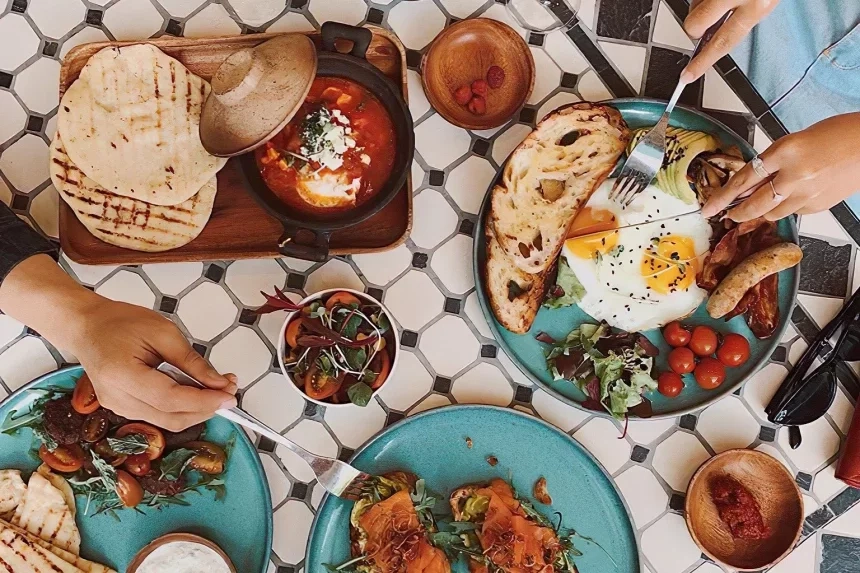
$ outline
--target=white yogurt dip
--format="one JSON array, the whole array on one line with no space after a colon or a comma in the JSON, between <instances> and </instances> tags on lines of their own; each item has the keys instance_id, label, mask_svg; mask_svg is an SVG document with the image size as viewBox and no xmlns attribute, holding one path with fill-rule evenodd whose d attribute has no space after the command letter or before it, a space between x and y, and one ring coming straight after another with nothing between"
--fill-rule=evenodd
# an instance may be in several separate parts
<instances>
[{"instance_id":1,"label":"white yogurt dip","mask_svg":"<svg viewBox=\"0 0 860 573\"><path fill-rule=\"evenodd\" d=\"M199 543L181 541L183 542L170 542L159 547L147 556L137 569L137 573L230 573L230 569L221 556L214 550Z\"/></svg>"}]
</instances>

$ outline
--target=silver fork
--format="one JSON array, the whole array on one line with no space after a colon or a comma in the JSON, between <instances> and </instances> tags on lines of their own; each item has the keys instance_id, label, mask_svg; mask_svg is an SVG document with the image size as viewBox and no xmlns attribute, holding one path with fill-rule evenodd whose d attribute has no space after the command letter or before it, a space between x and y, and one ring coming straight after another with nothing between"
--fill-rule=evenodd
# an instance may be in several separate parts
<instances>
[{"instance_id":1,"label":"silver fork","mask_svg":"<svg viewBox=\"0 0 860 573\"><path fill-rule=\"evenodd\" d=\"M679 81L662 116L656 125L643 136L630 153L615 181L609 196L611 200L615 201L623 207L627 207L653 180L662 166L666 150L666 133L670 116L687 84ZM695 57L713 36L732 13L728 13L708 29L698 42L691 59Z\"/></svg>"},{"instance_id":2,"label":"silver fork","mask_svg":"<svg viewBox=\"0 0 860 573\"><path fill-rule=\"evenodd\" d=\"M288 449L303 459L313 471L318 481L327 491L336 496L354 501L359 499L364 491L374 485L374 477L339 460L313 454L288 439L249 414L237 408L217 410L217 415L266 437ZM205 387L204 385L175 366L163 361L156 369L183 385Z\"/></svg>"}]
</instances>

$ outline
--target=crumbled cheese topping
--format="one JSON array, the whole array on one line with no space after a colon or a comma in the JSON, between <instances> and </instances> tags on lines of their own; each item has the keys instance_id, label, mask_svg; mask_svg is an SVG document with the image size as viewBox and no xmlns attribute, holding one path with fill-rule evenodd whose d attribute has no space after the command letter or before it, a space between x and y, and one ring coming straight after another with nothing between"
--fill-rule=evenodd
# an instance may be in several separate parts
<instances>
[{"instance_id":1,"label":"crumbled cheese topping","mask_svg":"<svg viewBox=\"0 0 860 573\"><path fill-rule=\"evenodd\" d=\"M324 168L336 171L343 165L343 155L347 150L356 148L356 141L351 135L353 130L348 126L350 121L340 110L336 109L331 112L326 107L322 107L308 115L303 126L302 139L304 144L300 150L303 156L318 163Z\"/></svg>"}]
</instances>

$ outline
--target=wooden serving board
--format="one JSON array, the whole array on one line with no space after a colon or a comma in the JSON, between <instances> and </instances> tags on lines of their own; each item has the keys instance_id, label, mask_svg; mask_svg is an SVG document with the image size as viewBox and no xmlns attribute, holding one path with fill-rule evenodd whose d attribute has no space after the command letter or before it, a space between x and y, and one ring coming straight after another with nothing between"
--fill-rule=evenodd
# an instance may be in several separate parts
<instances>
[{"instance_id":1,"label":"wooden serving board","mask_svg":"<svg viewBox=\"0 0 860 573\"><path fill-rule=\"evenodd\" d=\"M211 218L199 236L187 245L174 250L158 253L139 252L110 245L94 237L78 220L71 209L64 202L60 201L59 234L62 249L69 258L81 264L139 264L157 262L224 260L280 257L276 245L283 232L281 224L258 205L243 184L238 160L233 157L217 175L218 190ZM412 182L409 174L405 186L383 210L360 224L332 233L330 242L332 255L338 255L379 252L389 250L403 243L409 235L412 225ZM226 58L237 50L256 45L279 34L255 34L220 38L196 39L165 37L145 41L180 61L192 72L208 81ZM374 33L366 59L402 87L403 99L408 101L405 48L393 33L375 26L367 26ZM85 44L71 50L63 60L60 77L60 97L74 81L89 58L103 48L141 43L135 42L104 42ZM319 47L319 33L308 34Z\"/></svg>"}]
</instances>

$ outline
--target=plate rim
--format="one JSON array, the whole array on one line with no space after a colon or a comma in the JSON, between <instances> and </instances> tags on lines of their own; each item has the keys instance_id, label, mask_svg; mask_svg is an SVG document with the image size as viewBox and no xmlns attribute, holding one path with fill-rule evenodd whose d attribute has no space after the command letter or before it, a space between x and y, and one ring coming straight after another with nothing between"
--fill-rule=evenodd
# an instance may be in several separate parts
<instances>
[{"instance_id":1,"label":"plate rim","mask_svg":"<svg viewBox=\"0 0 860 573\"><path fill-rule=\"evenodd\" d=\"M273 507L270 487L260 460L260 454L243 429L235 423L225 420L234 427L234 431L245 444L255 454L253 468L255 475L262 481L266 507L270 508L266 521L267 536L264 555L264 562L259 573L266 573L271 562L271 557L273 542ZM55 377L66 374L74 374L85 371L84 367L78 364L63 367L42 375L28 382L8 395L0 401L0 407L24 394L28 390L42 382L46 382Z\"/></svg>"},{"instance_id":2,"label":"plate rim","mask_svg":"<svg viewBox=\"0 0 860 573\"><path fill-rule=\"evenodd\" d=\"M449 411L460 411L477 410L512 415L533 423L561 436L584 454L589 461L593 463L610 485L612 490L620 501L631 532L633 543L636 548L636 565L641 568L644 556L638 538L638 532L629 506L624 496L612 476L598 459L576 438L540 417L511 408L486 404L451 404L437 407L406 417L391 425L383 428L377 432L356 449L347 463L352 464L355 459L371 446L384 438L388 434L411 422ZM305 565L307 566L310 550L314 541L317 528L320 524L320 516L325 506L333 496L330 492L326 491L317 508L310 529L305 551Z\"/></svg>"},{"instance_id":3,"label":"plate rim","mask_svg":"<svg viewBox=\"0 0 860 573\"><path fill-rule=\"evenodd\" d=\"M477 217L476 234L473 241L471 257L473 277L475 282L477 298L483 315L493 335L494 339L516 367L530 382L563 403L597 416L613 418L608 412L593 410L584 407L581 402L567 397L556 390L529 371L514 354L500 333L501 328L490 308L484 289L484 272L478 263L479 257L479 244L485 244L485 240L481 239L489 207L491 192L508 160L517 147L502 162L483 197ZM743 386L765 366L779 344L787 328L797 303L800 280L800 269L797 265L794 275L791 297L787 310L782 316L780 323L773 335L769 338L766 353L753 365L748 374L718 394L714 394L701 404L680 408L671 412L653 415L647 419L631 415L631 419L643 421L669 419L699 411L734 392ZM742 151L746 154L757 155L756 149L725 124L702 111L679 103L676 107L714 124L727 132L736 136ZM597 103L613 106L617 104L652 104L666 105L664 101L658 99L645 97L605 99ZM796 244L800 243L798 226L795 218L789 217L791 237Z\"/></svg>"}]
</instances>

